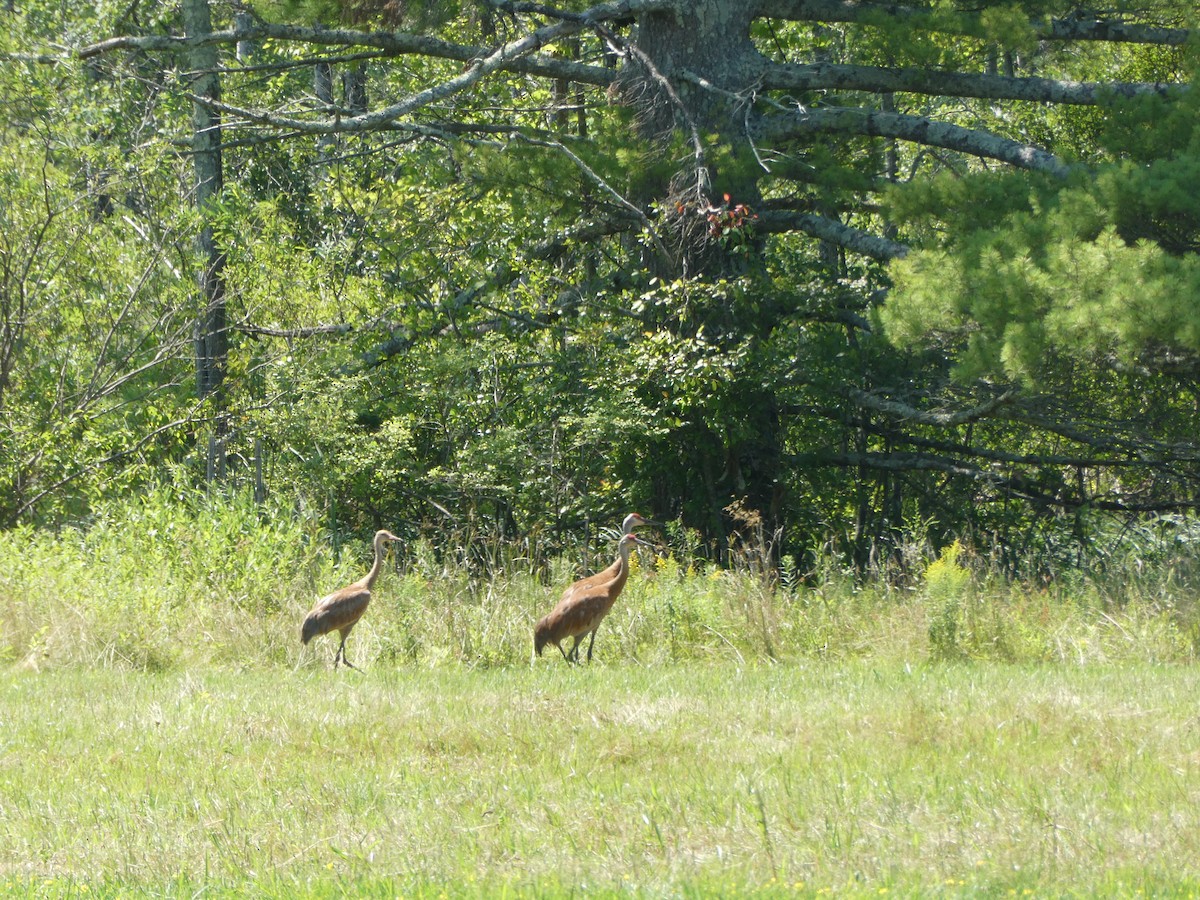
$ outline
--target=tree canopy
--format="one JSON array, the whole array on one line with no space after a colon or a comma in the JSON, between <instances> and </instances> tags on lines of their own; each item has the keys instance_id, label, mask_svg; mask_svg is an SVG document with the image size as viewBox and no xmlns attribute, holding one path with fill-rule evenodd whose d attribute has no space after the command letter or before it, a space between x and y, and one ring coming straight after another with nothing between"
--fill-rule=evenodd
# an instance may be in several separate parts
<instances>
[{"instance_id":1,"label":"tree canopy","mask_svg":"<svg viewBox=\"0 0 1200 900\"><path fill-rule=\"evenodd\" d=\"M338 524L454 525L470 538L561 541L585 522L613 522L634 505L687 526L699 551L719 553L758 530L785 553L813 555L829 544L860 562L908 534L972 535L1018 558L1087 540L1102 518L1194 511L1197 496L1196 385L1200 347L1197 259L1200 162L1193 4L1172 0L1110 4L1101 12L1070 1L880 3L833 0L618 0L608 3L313 1L80 7L10 3L0 101L24 111L5 120L0 259L0 430L8 523L82 514L91 496L154 479L226 475L327 507Z\"/></svg>"}]
</instances>

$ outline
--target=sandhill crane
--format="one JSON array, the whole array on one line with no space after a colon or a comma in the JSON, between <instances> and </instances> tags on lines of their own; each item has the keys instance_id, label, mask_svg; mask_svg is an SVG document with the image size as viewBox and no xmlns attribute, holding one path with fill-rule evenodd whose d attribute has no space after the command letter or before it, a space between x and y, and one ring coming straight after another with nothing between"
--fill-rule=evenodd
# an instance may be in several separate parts
<instances>
[{"instance_id":1,"label":"sandhill crane","mask_svg":"<svg viewBox=\"0 0 1200 900\"><path fill-rule=\"evenodd\" d=\"M621 564L621 560L619 556L612 564L603 570L580 579L567 588L563 595L564 600L570 595L613 580L618 575ZM620 534L625 535L633 533L636 528L644 526L658 526L660 523L645 518L636 512L632 512L623 521Z\"/></svg>"},{"instance_id":2,"label":"sandhill crane","mask_svg":"<svg viewBox=\"0 0 1200 900\"><path fill-rule=\"evenodd\" d=\"M637 527L646 526L657 526L659 523L645 518L637 512L631 512L625 519L622 524L621 531L621 535L633 533Z\"/></svg>"},{"instance_id":3,"label":"sandhill crane","mask_svg":"<svg viewBox=\"0 0 1200 900\"><path fill-rule=\"evenodd\" d=\"M590 583L591 579L584 579L568 587L556 607L535 625L535 652L540 656L545 645L552 642L558 648L568 662L578 662L578 649L584 636L590 635L586 661L591 662L595 634L601 622L611 609L626 583L629 572L629 557L634 544L651 545L632 532L625 535L619 543L618 556L612 567L604 571L614 573L612 577L600 582ZM561 642L568 637L574 637L574 643L569 654L563 648Z\"/></svg>"},{"instance_id":4,"label":"sandhill crane","mask_svg":"<svg viewBox=\"0 0 1200 900\"><path fill-rule=\"evenodd\" d=\"M366 610L371 598L371 590L381 570L385 543L400 540L387 530L379 530L374 536L374 561L370 570L363 578L320 599L306 617L303 623L301 633L302 643L307 644L314 636L323 635L336 630L340 632L341 640L334 661L335 670L340 660L351 668L358 669L345 656L344 648L347 636Z\"/></svg>"}]
</instances>

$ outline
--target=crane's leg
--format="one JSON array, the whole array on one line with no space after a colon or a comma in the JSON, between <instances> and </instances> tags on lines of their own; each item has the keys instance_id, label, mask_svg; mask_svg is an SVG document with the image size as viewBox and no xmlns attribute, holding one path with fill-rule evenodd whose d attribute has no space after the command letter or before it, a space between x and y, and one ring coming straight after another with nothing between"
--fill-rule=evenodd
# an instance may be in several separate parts
<instances>
[{"instance_id":1,"label":"crane's leg","mask_svg":"<svg viewBox=\"0 0 1200 900\"><path fill-rule=\"evenodd\" d=\"M573 645L567 660L572 663L578 663L578 649L581 642L581 636L576 634L573 638Z\"/></svg>"},{"instance_id":2,"label":"crane's leg","mask_svg":"<svg viewBox=\"0 0 1200 900\"><path fill-rule=\"evenodd\" d=\"M562 654L566 662L569 663L571 662L570 658L567 653L562 647L561 643L556 644L556 645Z\"/></svg>"},{"instance_id":3,"label":"crane's leg","mask_svg":"<svg viewBox=\"0 0 1200 900\"><path fill-rule=\"evenodd\" d=\"M588 664L590 664L592 657L592 649L596 633L598 629L598 625L592 629L586 656Z\"/></svg>"},{"instance_id":4,"label":"crane's leg","mask_svg":"<svg viewBox=\"0 0 1200 900\"><path fill-rule=\"evenodd\" d=\"M335 659L335 670L339 659L348 667L357 671L361 671L349 661L345 654L344 648L349 629L342 633L341 641Z\"/></svg>"}]
</instances>

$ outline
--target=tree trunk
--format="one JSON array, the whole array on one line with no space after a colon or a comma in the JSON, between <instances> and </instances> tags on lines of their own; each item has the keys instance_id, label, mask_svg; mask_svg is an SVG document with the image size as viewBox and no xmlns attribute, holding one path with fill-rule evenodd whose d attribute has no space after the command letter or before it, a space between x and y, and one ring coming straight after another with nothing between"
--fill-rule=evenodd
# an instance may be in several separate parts
<instances>
[{"instance_id":1,"label":"tree trunk","mask_svg":"<svg viewBox=\"0 0 1200 900\"><path fill-rule=\"evenodd\" d=\"M257 51L258 47L257 42L246 40L239 40L236 45L236 59L242 64L250 64ZM250 29L255 25L254 18L250 13L243 10L235 12L234 18L235 26L238 30Z\"/></svg>"},{"instance_id":2,"label":"tree trunk","mask_svg":"<svg viewBox=\"0 0 1200 900\"><path fill-rule=\"evenodd\" d=\"M360 63L350 65L342 74L343 101L347 114L353 116L363 115L369 110L369 100L367 90L367 73L365 65Z\"/></svg>"},{"instance_id":3,"label":"tree trunk","mask_svg":"<svg viewBox=\"0 0 1200 900\"><path fill-rule=\"evenodd\" d=\"M223 445L226 426L223 414L224 402L222 389L228 352L228 341L224 275L225 256L217 243L211 221L212 210L223 189L220 119L204 101L221 99L216 46L191 43L188 54L192 92L196 99L193 104L193 156L196 185L195 204L201 215L201 228L196 242L200 265L199 282L200 306L195 329L195 346L197 389L200 398L209 400L216 414L216 425L209 449L208 472L210 479L219 477L223 470ZM187 37L194 39L212 33L209 0L183 0L182 9Z\"/></svg>"},{"instance_id":4,"label":"tree trunk","mask_svg":"<svg viewBox=\"0 0 1200 900\"><path fill-rule=\"evenodd\" d=\"M334 110L333 68L330 62L322 60L317 62L313 71L313 91L319 105L330 111ZM333 134L325 134L318 137L317 142L317 164L318 180L323 177L330 159L333 155L337 140Z\"/></svg>"},{"instance_id":5,"label":"tree trunk","mask_svg":"<svg viewBox=\"0 0 1200 900\"><path fill-rule=\"evenodd\" d=\"M728 194L735 203L756 204L758 173L743 163L752 157L744 116L743 93L755 83L760 56L749 38L754 9L739 0L695 0L686 16L673 11L646 15L635 30L628 62L618 81L626 98L640 109L643 134L652 141L679 130L692 144L695 164L680 173L671 189L670 201L690 207L688 215L701 214L705 205ZM720 166L706 153L715 135L736 149ZM693 258L692 262L708 269L707 262ZM712 260L719 269L723 262Z\"/></svg>"},{"instance_id":6,"label":"tree trunk","mask_svg":"<svg viewBox=\"0 0 1200 900\"><path fill-rule=\"evenodd\" d=\"M747 254L730 252L735 242L724 240L728 235L714 234L713 216L722 216L739 205L754 209L761 203L759 180L765 172L755 157L746 118L749 92L756 80L761 56L749 38L755 9L742 0L694 0L685 16L672 11L645 15L634 34L625 69L618 79L624 98L639 109L643 135L652 143L680 133L691 145L694 163L682 169L670 186L647 185L656 196L636 197L634 203L647 203L668 196L667 208L679 210L677 244L685 249L676 276L721 279L745 273ZM721 510L726 507L756 512L768 537L780 526L780 469L782 432L774 388L745 385L739 394L738 410L723 413L729 420L705 429L722 443L723 472L715 479L711 470L712 449L686 441L678 448L693 481L683 492L710 498L715 536L702 521L694 523L716 540L723 556L733 520ZM715 135L732 151L716 159L709 153ZM746 240L760 240L748 233Z\"/></svg>"}]
</instances>

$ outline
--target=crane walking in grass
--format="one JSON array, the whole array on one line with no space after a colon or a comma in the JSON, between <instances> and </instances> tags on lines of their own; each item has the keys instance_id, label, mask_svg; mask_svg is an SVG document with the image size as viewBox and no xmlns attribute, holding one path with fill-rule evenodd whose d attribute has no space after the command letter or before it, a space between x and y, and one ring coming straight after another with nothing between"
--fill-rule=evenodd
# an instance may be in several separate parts
<instances>
[{"instance_id":1,"label":"crane walking in grass","mask_svg":"<svg viewBox=\"0 0 1200 900\"><path fill-rule=\"evenodd\" d=\"M583 638L590 635L586 658L590 664L596 631L604 618L610 611L626 583L629 572L629 557L634 544L651 545L630 531L620 540L618 555L612 566L599 575L612 574L607 580L595 581L596 575L580 580L568 587L556 607L536 624L534 635L535 653L540 656L547 643L555 644L569 663L578 662L578 650ZM561 641L573 636L574 642L569 654L563 649Z\"/></svg>"},{"instance_id":2,"label":"crane walking in grass","mask_svg":"<svg viewBox=\"0 0 1200 900\"><path fill-rule=\"evenodd\" d=\"M345 642L354 625L359 621L370 603L372 588L381 571L385 543L400 540L388 530L379 530L374 537L374 561L370 570L363 578L320 599L303 621L301 633L302 643L306 645L312 638L334 631L340 632L341 640L334 661L335 670L339 661L357 670L345 655Z\"/></svg>"}]
</instances>

